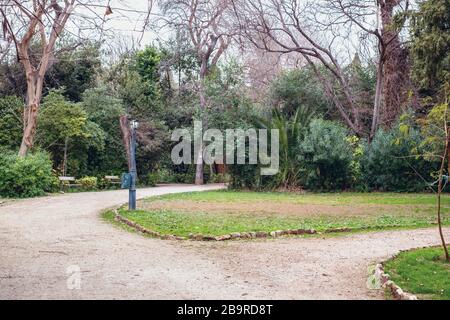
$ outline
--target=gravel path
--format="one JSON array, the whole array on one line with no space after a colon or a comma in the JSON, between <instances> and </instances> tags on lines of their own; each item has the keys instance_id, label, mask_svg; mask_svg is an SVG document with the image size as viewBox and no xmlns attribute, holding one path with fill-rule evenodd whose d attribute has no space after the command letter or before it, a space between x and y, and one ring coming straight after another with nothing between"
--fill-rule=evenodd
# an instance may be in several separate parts
<instances>
[{"instance_id":1,"label":"gravel path","mask_svg":"<svg viewBox=\"0 0 450 320\"><path fill-rule=\"evenodd\" d=\"M371 233L323 239L319 238L308 238L267 240L248 242L243 241L222 243L175 242L150 239L121 230L101 220L99 213L102 209L121 204L127 200L127 191L111 191L113 192L73 194L5 203L0 208L0 299L348 299L383 299L382 292L368 290L366 286L368 266L374 261L379 260L406 249L440 244L436 229L424 230ZM171 193L217 189L221 186L196 187L192 186L165 186L139 191L139 197ZM73 280L73 273L78 267L81 272L81 290L68 290L68 279ZM445 231L450 237L450 228Z\"/></svg>"}]
</instances>

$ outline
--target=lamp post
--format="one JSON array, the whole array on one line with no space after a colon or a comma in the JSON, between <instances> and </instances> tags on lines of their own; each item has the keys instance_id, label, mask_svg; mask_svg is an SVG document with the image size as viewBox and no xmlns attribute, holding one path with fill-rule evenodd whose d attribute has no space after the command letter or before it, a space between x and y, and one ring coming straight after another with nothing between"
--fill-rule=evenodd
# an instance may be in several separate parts
<instances>
[{"instance_id":1,"label":"lamp post","mask_svg":"<svg viewBox=\"0 0 450 320\"><path fill-rule=\"evenodd\" d=\"M139 123L134 120L130 122L131 132L131 143L130 147L131 165L130 175L131 181L129 191L129 210L132 211L136 210L136 182L137 178L136 157L136 131L139 127Z\"/></svg>"}]
</instances>

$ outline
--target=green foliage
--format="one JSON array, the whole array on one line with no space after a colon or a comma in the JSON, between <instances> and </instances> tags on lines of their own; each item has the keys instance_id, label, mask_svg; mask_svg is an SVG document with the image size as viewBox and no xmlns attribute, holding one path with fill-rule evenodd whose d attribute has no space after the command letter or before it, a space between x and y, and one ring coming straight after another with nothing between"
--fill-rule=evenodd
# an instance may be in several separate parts
<instances>
[{"instance_id":1,"label":"green foliage","mask_svg":"<svg viewBox=\"0 0 450 320\"><path fill-rule=\"evenodd\" d=\"M75 104L67 101L60 91L52 91L44 99L38 120L38 124L37 141L38 145L51 152L55 166L63 163L63 159L64 149L73 156L69 157L69 171L71 175L78 175L85 169L89 149L103 150L105 145L105 134L99 125L89 120L87 113L80 104Z\"/></svg>"},{"instance_id":2,"label":"green foliage","mask_svg":"<svg viewBox=\"0 0 450 320\"><path fill-rule=\"evenodd\" d=\"M303 68L290 71L283 74L272 84L271 95L272 105L278 108L285 114L289 116L294 116L298 109L307 109L312 111L318 115L324 114L329 109L329 102L322 88L323 88L310 68Z\"/></svg>"},{"instance_id":3,"label":"green foliage","mask_svg":"<svg viewBox=\"0 0 450 320\"><path fill-rule=\"evenodd\" d=\"M304 108L298 108L291 119L288 118L276 109L274 109L271 120L269 121L260 121L259 128L267 129L269 132L274 129L279 131L280 138L279 142L280 150L280 172L274 179L272 187L277 188L281 187L286 188L296 187L298 185L302 167L298 157L298 144L304 137L307 128L315 114Z\"/></svg>"},{"instance_id":4,"label":"green foliage","mask_svg":"<svg viewBox=\"0 0 450 320\"><path fill-rule=\"evenodd\" d=\"M87 114L80 105L68 102L59 91L51 91L48 96L44 98L38 120L39 132L39 140L43 147L48 147L56 143L64 142L66 139L87 137L89 136L86 130Z\"/></svg>"},{"instance_id":5,"label":"green foliage","mask_svg":"<svg viewBox=\"0 0 450 320\"><path fill-rule=\"evenodd\" d=\"M437 167L432 163L426 161L421 155L421 150L417 148L421 143L423 138L418 130L414 128L410 129L407 135L401 133L398 126L388 132L380 129L369 146L366 142L361 163L362 172L360 185L363 189L370 190L406 192L422 191L427 190L427 181L430 182L434 179L430 176Z\"/></svg>"},{"instance_id":6,"label":"green foliage","mask_svg":"<svg viewBox=\"0 0 450 320\"><path fill-rule=\"evenodd\" d=\"M260 174L260 170L259 166L253 165L233 165L228 167L229 172L230 176L230 180L229 188L232 190L258 190L262 189L262 183Z\"/></svg>"},{"instance_id":7,"label":"green foliage","mask_svg":"<svg viewBox=\"0 0 450 320\"><path fill-rule=\"evenodd\" d=\"M144 81L151 83L158 83L159 79L159 74L158 69L161 58L160 54L156 48L152 47L148 47L143 50L138 52L136 55L136 64L135 68Z\"/></svg>"},{"instance_id":8,"label":"green foliage","mask_svg":"<svg viewBox=\"0 0 450 320\"><path fill-rule=\"evenodd\" d=\"M7 96L5 97L0 97L0 145L9 149L13 150L17 149L20 145L23 131L23 122L22 118L24 103L20 98L12 96Z\"/></svg>"},{"instance_id":9,"label":"green foliage","mask_svg":"<svg viewBox=\"0 0 450 320\"><path fill-rule=\"evenodd\" d=\"M52 162L47 153L41 152L37 152L33 154L29 154L26 158L19 158L16 154L6 153L0 154L0 196L5 197L21 198L42 196L57 189L58 182L52 171Z\"/></svg>"},{"instance_id":10,"label":"green foliage","mask_svg":"<svg viewBox=\"0 0 450 320\"><path fill-rule=\"evenodd\" d=\"M68 100L76 102L80 101L82 93L87 89L95 86L101 66L100 50L98 45L89 42L80 44L78 39L68 37L68 34L62 34L55 48L55 56L52 60L51 66L45 75L43 92L45 96L51 89L63 89L64 95ZM17 96L25 99L27 90L26 76L22 64L18 59L13 58L11 59L3 59L0 63L0 96ZM29 52L33 64L36 65L42 54L42 48L39 41L32 43Z\"/></svg>"},{"instance_id":11,"label":"green foliage","mask_svg":"<svg viewBox=\"0 0 450 320\"><path fill-rule=\"evenodd\" d=\"M98 46L89 43L73 51L62 52L57 58L56 61L47 73L46 78L46 83L47 87L55 89L64 89L63 92L64 96L70 101L77 102L81 101L82 95L84 91L95 86L96 78L98 71L101 67L100 54Z\"/></svg>"},{"instance_id":12,"label":"green foliage","mask_svg":"<svg viewBox=\"0 0 450 320\"><path fill-rule=\"evenodd\" d=\"M158 173L148 173L146 177L144 183L145 181L145 185L149 187L154 187L158 184L159 180L159 176Z\"/></svg>"},{"instance_id":13,"label":"green foliage","mask_svg":"<svg viewBox=\"0 0 450 320\"><path fill-rule=\"evenodd\" d=\"M443 103L434 107L425 118L419 120L419 122L421 133L424 138L420 145L423 152L423 156L430 161L439 161L439 157L442 157L447 139L445 129L450 127L450 121L448 111L449 107L447 103Z\"/></svg>"},{"instance_id":14,"label":"green foliage","mask_svg":"<svg viewBox=\"0 0 450 320\"><path fill-rule=\"evenodd\" d=\"M122 142L122 135L120 127L119 119L125 112L122 101L110 95L108 89L103 87L86 90L83 96L81 106L87 113L88 119L91 123L95 123L103 133L102 142L95 143L93 147L89 149L87 162L88 174L103 175L119 174L126 169L127 163L125 151ZM104 148L97 148L94 146L104 144Z\"/></svg>"},{"instance_id":15,"label":"green foliage","mask_svg":"<svg viewBox=\"0 0 450 320\"><path fill-rule=\"evenodd\" d=\"M83 190L88 191L92 191L97 189L98 185L98 178L96 177L83 177L83 178L76 180L76 184L79 184Z\"/></svg>"},{"instance_id":16,"label":"green foliage","mask_svg":"<svg viewBox=\"0 0 450 320\"><path fill-rule=\"evenodd\" d=\"M350 187L352 182L352 171L353 151L347 137L347 130L339 124L319 119L311 121L309 129L304 139L300 144L300 161L305 168L304 183L306 188L314 190L342 190Z\"/></svg>"},{"instance_id":17,"label":"green foliage","mask_svg":"<svg viewBox=\"0 0 450 320\"><path fill-rule=\"evenodd\" d=\"M411 50L414 64L413 69L413 73L417 82L431 95L437 92L445 82L450 83L450 30L449 26L450 16L450 0L423 0L419 2L419 9L411 14L412 19L411 28L412 41L411 46Z\"/></svg>"}]
</instances>

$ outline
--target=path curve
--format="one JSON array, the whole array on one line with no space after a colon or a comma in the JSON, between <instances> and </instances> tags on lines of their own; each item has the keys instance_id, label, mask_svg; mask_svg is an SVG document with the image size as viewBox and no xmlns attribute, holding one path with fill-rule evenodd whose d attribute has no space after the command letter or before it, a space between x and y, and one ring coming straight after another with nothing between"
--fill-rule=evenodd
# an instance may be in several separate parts
<instances>
[{"instance_id":1,"label":"path curve","mask_svg":"<svg viewBox=\"0 0 450 320\"><path fill-rule=\"evenodd\" d=\"M402 250L440 244L437 233L435 229L358 234L325 239L317 238L279 239L247 242L243 241L223 243L175 242L150 239L121 230L101 220L99 213L102 209L124 203L127 198L127 191L110 191L112 192L72 194L6 203L0 206L0 299L383 299L382 292L368 290L366 286L367 268L372 262L384 259ZM191 191L201 191L221 188L215 185L206 187L186 186L167 186L139 191L139 197ZM79 266L81 273L81 290L67 290L68 277L67 268L71 266ZM445 231L450 237L450 228Z\"/></svg>"}]
</instances>

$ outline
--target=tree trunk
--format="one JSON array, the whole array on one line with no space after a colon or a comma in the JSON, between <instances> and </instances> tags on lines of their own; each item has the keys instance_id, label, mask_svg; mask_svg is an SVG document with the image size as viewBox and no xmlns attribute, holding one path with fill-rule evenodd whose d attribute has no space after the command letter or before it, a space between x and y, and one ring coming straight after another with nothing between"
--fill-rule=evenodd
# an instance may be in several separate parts
<instances>
[{"instance_id":1,"label":"tree trunk","mask_svg":"<svg viewBox=\"0 0 450 320\"><path fill-rule=\"evenodd\" d=\"M203 62L200 73L199 96L201 112L202 121L203 129L206 130L207 128L205 114L207 107L206 92L205 94L204 82L206 77L207 69L207 62ZM203 151L204 153L203 137L201 137L202 141L201 145L199 147L199 151L197 155L196 154L197 160L196 170L195 185L204 185L204 170Z\"/></svg>"},{"instance_id":2,"label":"tree trunk","mask_svg":"<svg viewBox=\"0 0 450 320\"><path fill-rule=\"evenodd\" d=\"M397 29L395 31L393 17L395 7L399 4L400 0L379 0L381 14L382 30L381 35L386 49L383 75L384 79L383 90L384 102L380 111L380 116L379 123L389 128L395 123L399 115L403 112L403 108L409 97L409 92L412 88L412 83L409 75L410 71L408 54L408 50L402 45Z\"/></svg>"},{"instance_id":3,"label":"tree trunk","mask_svg":"<svg viewBox=\"0 0 450 320\"><path fill-rule=\"evenodd\" d=\"M378 65L377 76L377 82L374 103L373 115L371 133L369 139L371 142L374 137L377 131L379 126L379 122L381 106L384 78L384 70L383 65L384 67L383 57L384 53L381 53Z\"/></svg>"},{"instance_id":4,"label":"tree trunk","mask_svg":"<svg viewBox=\"0 0 450 320\"><path fill-rule=\"evenodd\" d=\"M27 105L24 110L23 119L24 127L23 131L23 135L21 145L19 152L19 157L26 157L29 150L33 148L34 144L35 137L37 125L38 112L40 107L44 77L39 75L36 71L29 70L26 72L27 80Z\"/></svg>"},{"instance_id":5,"label":"tree trunk","mask_svg":"<svg viewBox=\"0 0 450 320\"><path fill-rule=\"evenodd\" d=\"M39 104L30 104L25 109L25 113L28 115L23 119L26 120L21 145L19 152L19 157L26 157L27 153L33 146L36 132L37 122L37 117L39 108Z\"/></svg>"},{"instance_id":6,"label":"tree trunk","mask_svg":"<svg viewBox=\"0 0 450 320\"><path fill-rule=\"evenodd\" d=\"M128 168L130 172L132 168L131 159L130 143L131 139L131 137L130 128L128 119L126 115L124 115L120 117L120 126L122 134L122 139L126 154L127 158Z\"/></svg>"},{"instance_id":7,"label":"tree trunk","mask_svg":"<svg viewBox=\"0 0 450 320\"><path fill-rule=\"evenodd\" d=\"M67 170L68 154L68 150L69 138L66 138L65 141L64 149L63 164L63 176L67 176Z\"/></svg>"}]
</instances>

